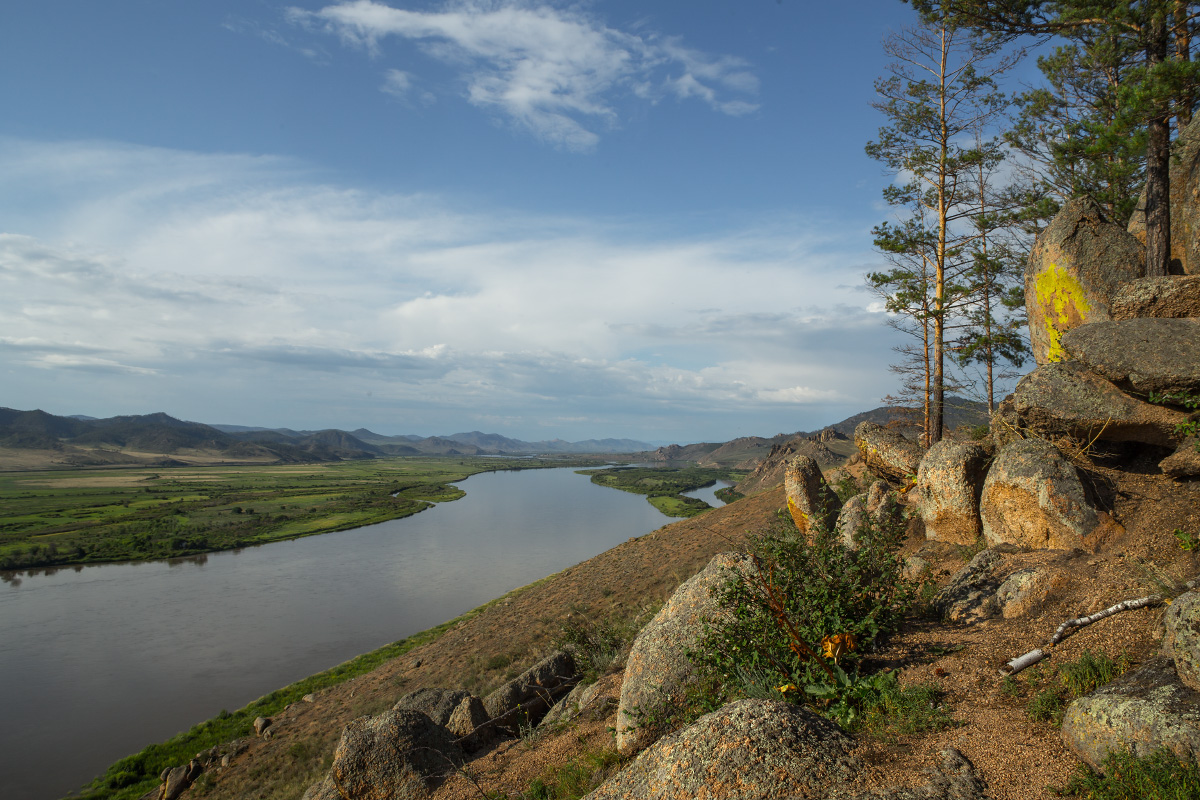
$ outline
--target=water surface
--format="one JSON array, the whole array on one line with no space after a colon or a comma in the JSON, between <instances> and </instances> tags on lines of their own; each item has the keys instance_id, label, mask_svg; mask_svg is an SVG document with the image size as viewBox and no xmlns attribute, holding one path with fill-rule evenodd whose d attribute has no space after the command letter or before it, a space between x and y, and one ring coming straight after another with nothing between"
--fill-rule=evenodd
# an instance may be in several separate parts
<instances>
[{"instance_id":1,"label":"water surface","mask_svg":"<svg viewBox=\"0 0 1200 800\"><path fill-rule=\"evenodd\" d=\"M117 759L169 737L225 709L233 710L282 686L449 619L510 590L560 570L669 522L642 497L598 486L567 468L479 474L462 483L467 496L411 517L356 529L184 560L68 568L37 573L5 573L0 596L0 798L55 800L81 787Z\"/></svg>"}]
</instances>

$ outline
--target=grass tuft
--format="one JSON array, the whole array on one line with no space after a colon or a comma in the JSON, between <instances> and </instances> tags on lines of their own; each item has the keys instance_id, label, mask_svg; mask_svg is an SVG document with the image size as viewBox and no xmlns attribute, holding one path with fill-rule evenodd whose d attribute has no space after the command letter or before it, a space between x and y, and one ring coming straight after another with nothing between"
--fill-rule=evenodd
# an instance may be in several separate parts
<instances>
[{"instance_id":1,"label":"grass tuft","mask_svg":"<svg viewBox=\"0 0 1200 800\"><path fill-rule=\"evenodd\" d=\"M1103 763L1103 772L1099 773L1081 764L1064 789L1059 793L1096 800L1193 800L1200 796L1200 766L1194 763L1182 762L1168 749L1164 748L1148 756L1139 758L1127 752L1110 754Z\"/></svg>"}]
</instances>

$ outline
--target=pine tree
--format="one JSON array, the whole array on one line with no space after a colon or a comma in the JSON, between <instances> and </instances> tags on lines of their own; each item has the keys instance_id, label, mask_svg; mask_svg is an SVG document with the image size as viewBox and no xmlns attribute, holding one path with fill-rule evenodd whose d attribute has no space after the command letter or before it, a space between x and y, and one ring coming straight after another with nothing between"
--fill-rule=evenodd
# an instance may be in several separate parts
<instances>
[{"instance_id":1,"label":"pine tree","mask_svg":"<svg viewBox=\"0 0 1200 800\"><path fill-rule=\"evenodd\" d=\"M976 212L971 177L981 162L997 157L1001 145L994 138L965 144L963 137L982 129L1002 112L1007 100L996 90L995 76L1009 67L1014 58L997 58L998 46L968 32L928 18L920 26L890 35L883 44L893 59L888 76L875 82L880 101L874 105L888 118L876 141L868 143L865 151L906 182L886 187L885 200L909 214L902 222L876 227L876 245L895 266L889 273L873 273L867 280L875 290L889 297L889 311L910 316L914 331L921 330L928 391L925 437L930 444L941 440L944 424L948 333L971 298L972 242L978 237L968 224Z\"/></svg>"},{"instance_id":2,"label":"pine tree","mask_svg":"<svg viewBox=\"0 0 1200 800\"><path fill-rule=\"evenodd\" d=\"M1147 274L1162 275L1169 271L1170 237L1169 169L1171 119L1190 119L1200 78L1200 66L1190 60L1190 38L1197 17L1196 4L1174 0L906 0L929 18L966 26L1001 37L1038 36L1060 36L1079 43L1086 52L1090 43L1117 41L1135 55L1137 63L1117 92L1120 111L1109 133L1117 137L1119 126L1143 126L1146 135L1145 166Z\"/></svg>"},{"instance_id":3,"label":"pine tree","mask_svg":"<svg viewBox=\"0 0 1200 800\"><path fill-rule=\"evenodd\" d=\"M1096 201L1111 219L1129 220L1144 181L1146 129L1123 114L1121 87L1128 82L1136 66L1136 55L1127 40L1107 34L1099 39L1080 36L1080 43L1057 47L1052 53L1037 60L1046 84L1022 93L1014 101L1020 112L1005 136L1006 142L1024 158L1017 160L1015 172L1025 191L1023 217L1027 232L1037 234L1069 199L1087 195Z\"/></svg>"}]
</instances>

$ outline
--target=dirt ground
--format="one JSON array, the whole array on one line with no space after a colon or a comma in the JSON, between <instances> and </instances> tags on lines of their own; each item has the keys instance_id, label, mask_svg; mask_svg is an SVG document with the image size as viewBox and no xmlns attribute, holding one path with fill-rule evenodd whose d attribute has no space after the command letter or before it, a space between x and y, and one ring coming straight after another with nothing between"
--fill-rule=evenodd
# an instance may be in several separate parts
<instances>
[{"instance_id":1,"label":"dirt ground","mask_svg":"<svg viewBox=\"0 0 1200 800\"><path fill-rule=\"evenodd\" d=\"M1003 691L998 668L1007 660L1043 644L1062 620L1158 590L1152 577L1156 570L1179 580L1200 575L1200 559L1181 548L1172 530L1200 532L1200 482L1177 483L1151 475L1095 469L1114 523L1087 550L1016 553L1005 557L1011 568L1044 563L1063 573L1056 593L1026 616L962 626L926 621L910 623L876 658L881 667L898 670L902 682L936 682L957 724L950 729L888 741L862 736L856 753L868 767L860 778L863 787L919 785L939 750L952 744L981 770L995 800L1027 800L1054 796L1050 787L1063 786L1078 763L1065 749L1055 726L1031 720L1025 710L1034 688L1022 677L1017 695ZM574 614L594 619L631 614L660 602L716 553L737 548L748 531L763 527L784 501L780 487L637 538L512 595L426 645L359 678L321 693L310 703L297 703L276 721L274 738L250 740L230 766L207 774L184 797L295 799L324 774L343 726L355 717L383 711L408 691L427 686L468 689L481 696L546 653L564 621ZM509 740L471 757L470 777L452 777L437 792L439 798L479 798L484 791L517 796L549 766L568 763L586 751L611 747L620 672L605 676L601 696L613 699L570 725L523 740ZM1161 607L1122 613L1076 633L1055 649L1054 662L1072 661L1085 649L1139 662L1158 646ZM927 542L916 525L904 549L931 562L935 579L944 584L971 554L961 547Z\"/></svg>"}]
</instances>

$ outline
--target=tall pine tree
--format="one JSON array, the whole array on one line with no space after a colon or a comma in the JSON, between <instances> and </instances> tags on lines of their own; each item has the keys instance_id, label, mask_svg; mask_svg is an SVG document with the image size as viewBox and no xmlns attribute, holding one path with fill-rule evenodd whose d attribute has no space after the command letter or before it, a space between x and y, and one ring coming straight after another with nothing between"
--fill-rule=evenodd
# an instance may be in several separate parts
<instances>
[{"instance_id":1,"label":"tall pine tree","mask_svg":"<svg viewBox=\"0 0 1200 800\"><path fill-rule=\"evenodd\" d=\"M886 200L907 215L899 224L883 224L876 229L876 245L892 260L894 270L870 275L867 281L875 290L891 298L889 311L910 315L926 343L923 352L928 390L925 438L930 445L943 437L949 332L971 298L972 244L979 234L968 224L977 212L971 177L982 162L994 157L1001 145L994 139L977 141L970 137L1001 113L1006 103L993 78L1011 65L1012 59L998 58L998 46L943 20L926 18L921 26L890 35L883 44L893 60L889 67L890 75L875 82L879 100L875 105L888 120L865 150L904 182L891 184L883 191Z\"/></svg>"}]
</instances>

